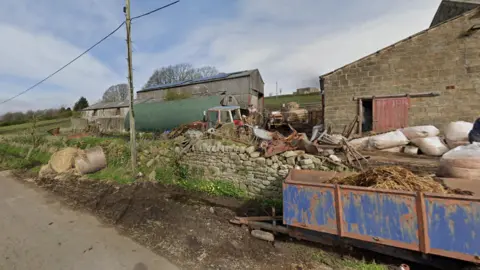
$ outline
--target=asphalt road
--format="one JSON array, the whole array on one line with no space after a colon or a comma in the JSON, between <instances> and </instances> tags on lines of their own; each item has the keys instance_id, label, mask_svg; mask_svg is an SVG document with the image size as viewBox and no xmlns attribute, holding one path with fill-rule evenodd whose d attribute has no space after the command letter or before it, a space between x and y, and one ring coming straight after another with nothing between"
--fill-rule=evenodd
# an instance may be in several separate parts
<instances>
[{"instance_id":1,"label":"asphalt road","mask_svg":"<svg viewBox=\"0 0 480 270\"><path fill-rule=\"evenodd\" d=\"M105 270L163 270L178 269L174 265L126 237L120 235L114 228L103 225L93 215L69 209L45 191L32 185L12 179L7 172L0 172L0 269L19 270L28 270L32 269L43 270L68 270L72 269Z\"/></svg>"}]
</instances>

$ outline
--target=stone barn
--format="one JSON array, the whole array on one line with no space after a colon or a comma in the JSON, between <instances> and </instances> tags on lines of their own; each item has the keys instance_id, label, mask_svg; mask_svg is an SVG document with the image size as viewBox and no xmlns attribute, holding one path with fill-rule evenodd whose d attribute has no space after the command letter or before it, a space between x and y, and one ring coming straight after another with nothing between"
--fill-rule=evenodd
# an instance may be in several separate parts
<instances>
[{"instance_id":1,"label":"stone barn","mask_svg":"<svg viewBox=\"0 0 480 270\"><path fill-rule=\"evenodd\" d=\"M168 100L169 96L180 95L187 97L217 95L225 94L234 97L242 108L245 109L251 104L261 112L264 107L264 82L258 69L229 73L221 73L211 77L192 80L171 84L154 86L143 90L137 91L137 98L141 99L156 98L154 99Z\"/></svg>"},{"instance_id":2,"label":"stone barn","mask_svg":"<svg viewBox=\"0 0 480 270\"><path fill-rule=\"evenodd\" d=\"M320 76L320 85L324 95L324 120L327 125L331 125L334 131L339 132L358 117L358 133L370 131L382 132L407 126L433 124L440 128L451 121L461 120L472 121L480 116L480 28L480 0L470 1L449 1L443 0L429 28L352 63L324 75Z\"/></svg>"}]
</instances>

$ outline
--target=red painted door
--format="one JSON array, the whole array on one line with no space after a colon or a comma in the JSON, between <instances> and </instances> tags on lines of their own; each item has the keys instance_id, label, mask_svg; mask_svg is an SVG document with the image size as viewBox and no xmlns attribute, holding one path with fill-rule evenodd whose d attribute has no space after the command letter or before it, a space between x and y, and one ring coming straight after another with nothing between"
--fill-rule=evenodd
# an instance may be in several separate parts
<instances>
[{"instance_id":1,"label":"red painted door","mask_svg":"<svg viewBox=\"0 0 480 270\"><path fill-rule=\"evenodd\" d=\"M384 132L399 128L408 127L408 121L409 97L402 97L400 98L381 98L373 100L373 131L378 132Z\"/></svg>"}]
</instances>

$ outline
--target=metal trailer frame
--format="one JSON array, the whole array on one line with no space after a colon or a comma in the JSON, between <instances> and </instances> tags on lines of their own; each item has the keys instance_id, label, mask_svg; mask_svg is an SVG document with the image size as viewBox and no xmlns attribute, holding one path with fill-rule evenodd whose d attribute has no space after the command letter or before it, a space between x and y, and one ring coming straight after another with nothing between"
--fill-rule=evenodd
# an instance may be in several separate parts
<instances>
[{"instance_id":1,"label":"metal trailer frame","mask_svg":"<svg viewBox=\"0 0 480 270\"><path fill-rule=\"evenodd\" d=\"M336 236L346 240L350 239L359 240L365 243L373 243L416 252L426 255L435 255L475 263L480 263L480 197L455 196L417 192L409 192L373 189L369 188L318 183L319 175L323 172L299 170L292 170L283 184L283 223L293 229L302 231L303 239L308 240L315 237L313 233L321 233Z\"/></svg>"}]
</instances>

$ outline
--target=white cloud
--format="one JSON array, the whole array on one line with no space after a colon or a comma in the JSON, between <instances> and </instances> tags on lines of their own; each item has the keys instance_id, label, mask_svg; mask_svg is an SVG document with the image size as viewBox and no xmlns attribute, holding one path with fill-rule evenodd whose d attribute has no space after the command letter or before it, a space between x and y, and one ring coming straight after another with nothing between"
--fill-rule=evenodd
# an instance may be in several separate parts
<instances>
[{"instance_id":1,"label":"white cloud","mask_svg":"<svg viewBox=\"0 0 480 270\"><path fill-rule=\"evenodd\" d=\"M185 62L200 64L213 65L225 72L255 68L259 68L266 83L266 94L275 92L275 81L278 81L284 93L294 91L297 87L310 86L318 86L318 76L396 42L428 27L439 4L439 0L355 1L345 1L345 8L341 7L339 2L308 0L301 1L275 0L249 0L240 2L240 13L236 17L221 21L215 20L200 26L187 35L183 43L177 44L168 50L157 54L139 53L135 55L138 78L147 79L153 69L163 65Z\"/></svg>"}]
</instances>

